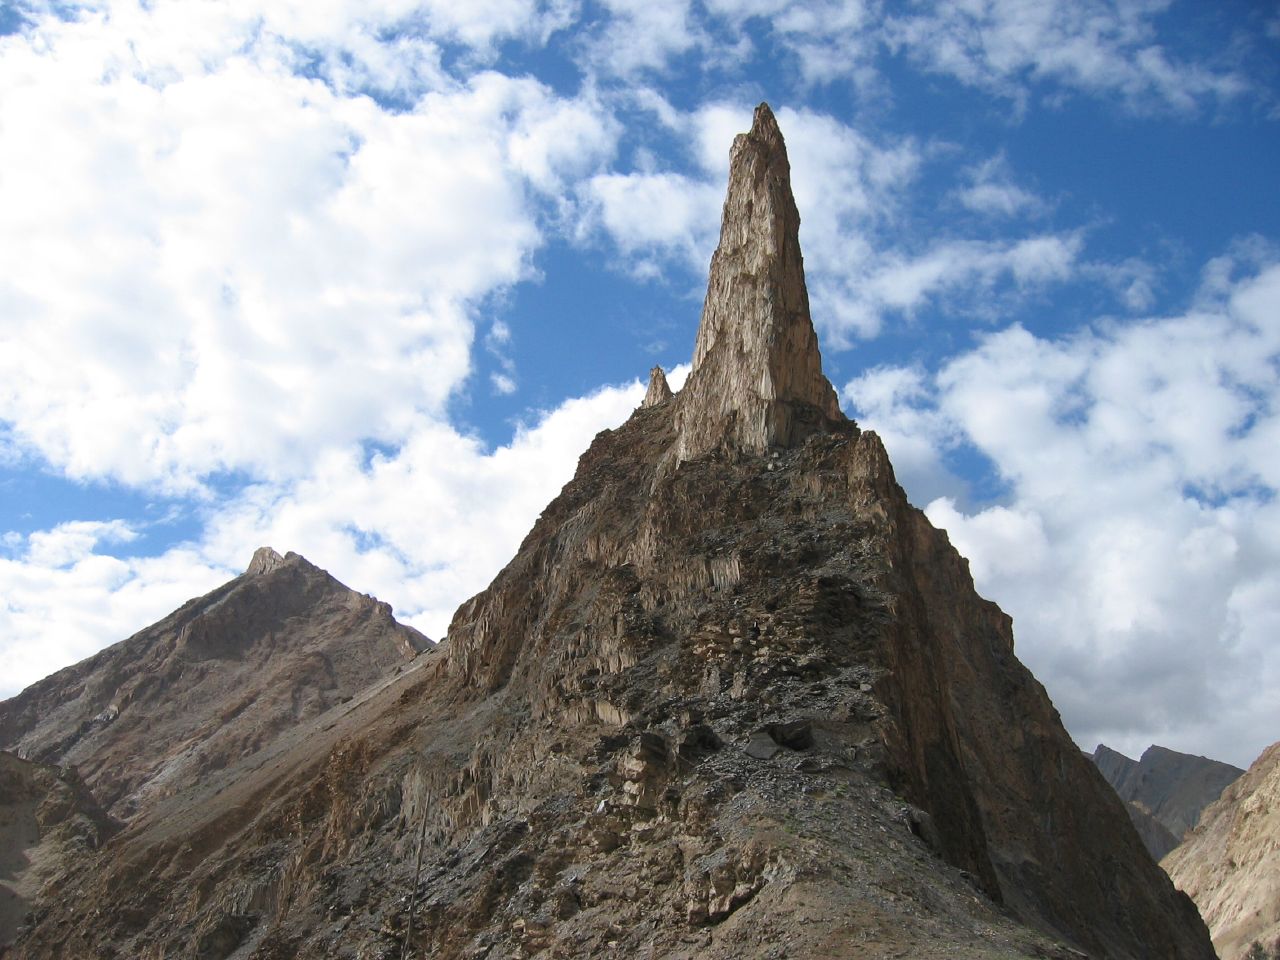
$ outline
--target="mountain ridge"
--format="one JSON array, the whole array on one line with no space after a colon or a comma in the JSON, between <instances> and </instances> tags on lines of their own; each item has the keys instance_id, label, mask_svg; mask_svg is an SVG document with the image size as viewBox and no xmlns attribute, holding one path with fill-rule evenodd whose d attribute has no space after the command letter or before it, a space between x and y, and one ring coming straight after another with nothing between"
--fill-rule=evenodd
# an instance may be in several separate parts
<instances>
[{"instance_id":1,"label":"mountain ridge","mask_svg":"<svg viewBox=\"0 0 1280 960\"><path fill-rule=\"evenodd\" d=\"M190 777L257 747L286 723L356 691L431 643L415 630L395 623L389 606L348 588L294 552L283 557L266 547L257 550L244 574L191 601L150 627L42 680L0 704L0 747L41 763L76 764L90 788L113 816L128 819L141 803L140 790L164 789L181 768ZM337 635L364 637L360 651L346 651Z\"/></svg>"},{"instance_id":2,"label":"mountain ridge","mask_svg":"<svg viewBox=\"0 0 1280 960\"><path fill-rule=\"evenodd\" d=\"M1159 861L1179 844L1198 821L1202 811L1217 798L1229 784L1245 772L1230 764L1204 757L1179 752L1157 745L1149 745L1138 762L1100 743L1090 757L1126 805L1153 858Z\"/></svg>"}]
</instances>

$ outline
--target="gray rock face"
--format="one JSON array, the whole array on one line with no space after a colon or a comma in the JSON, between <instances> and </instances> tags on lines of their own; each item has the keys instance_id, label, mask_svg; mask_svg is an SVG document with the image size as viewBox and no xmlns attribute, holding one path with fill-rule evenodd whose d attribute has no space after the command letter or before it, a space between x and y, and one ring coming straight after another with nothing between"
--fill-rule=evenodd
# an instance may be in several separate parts
<instances>
[{"instance_id":1,"label":"gray rock face","mask_svg":"<svg viewBox=\"0 0 1280 960\"><path fill-rule=\"evenodd\" d=\"M1138 762L1100 744L1091 758L1122 800L1164 827L1176 844L1198 821L1202 810L1215 800L1225 788L1245 772L1235 766L1206 758L1182 753L1154 745L1146 750ZM1144 833L1144 842L1149 837L1154 841L1147 844L1157 861L1173 847L1155 830Z\"/></svg>"},{"instance_id":2,"label":"gray rock face","mask_svg":"<svg viewBox=\"0 0 1280 960\"><path fill-rule=\"evenodd\" d=\"M263 546L256 550L245 572L245 576L256 576L271 572L284 564L286 560L270 546Z\"/></svg>"},{"instance_id":3,"label":"gray rock face","mask_svg":"<svg viewBox=\"0 0 1280 960\"><path fill-rule=\"evenodd\" d=\"M23 760L10 753L0 751L0 956L14 938L42 886L51 879L50 864L65 858L80 858L97 849L116 829L73 771Z\"/></svg>"},{"instance_id":4,"label":"gray rock face","mask_svg":"<svg viewBox=\"0 0 1280 960\"><path fill-rule=\"evenodd\" d=\"M800 219L790 187L790 169L784 141L768 104L756 108L752 129L736 138L731 151L729 186L723 211L720 241L711 263L709 282L695 347L692 372L680 395L677 420L679 460L689 460L725 444L745 451L760 452L772 446L790 447L831 420L844 421L834 390L822 372L820 352L811 319L798 236Z\"/></svg>"}]
</instances>

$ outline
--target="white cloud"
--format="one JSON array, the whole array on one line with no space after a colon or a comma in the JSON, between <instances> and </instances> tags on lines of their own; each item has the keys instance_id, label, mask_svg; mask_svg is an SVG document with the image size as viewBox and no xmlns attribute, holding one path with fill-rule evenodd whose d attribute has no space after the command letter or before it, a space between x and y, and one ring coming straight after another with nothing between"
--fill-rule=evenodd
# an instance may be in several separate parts
<instances>
[{"instance_id":1,"label":"white cloud","mask_svg":"<svg viewBox=\"0 0 1280 960\"><path fill-rule=\"evenodd\" d=\"M513 554L543 508L573 475L578 457L599 430L618 426L639 404L645 390L638 380L569 400L518 431L511 443L491 451L448 427L425 419L399 451L367 460L358 449L329 449L305 475L284 482L256 484L217 506L202 537L152 558L117 559L100 548L137 537L138 531L121 521L68 523L21 538L9 537L8 558L0 557L0 698L133 632L244 569L253 546L267 544L301 553L352 587L393 603L397 616L439 639L457 605L486 585ZM672 375L681 383L683 368Z\"/></svg>"},{"instance_id":2,"label":"white cloud","mask_svg":"<svg viewBox=\"0 0 1280 960\"><path fill-rule=\"evenodd\" d=\"M930 467L961 440L993 462L1008 491L1002 503L978 509L959 507L953 497L937 497L926 510L971 561L979 589L1013 614L1021 659L1045 682L1073 733L1088 748L1098 740L1132 751L1158 741L1243 763L1272 738L1280 719L1272 692L1280 678L1280 654L1274 644L1280 581L1280 473L1274 451L1279 448L1280 265L1223 281L1211 271L1195 308L1184 315L1106 327L1062 340L1039 339L1017 326L989 336L975 350L951 359L929 383L916 371L881 370L849 384L845 394L864 407L863 425L884 430L891 457L905 436L909 457Z\"/></svg>"},{"instance_id":3,"label":"white cloud","mask_svg":"<svg viewBox=\"0 0 1280 960\"><path fill-rule=\"evenodd\" d=\"M716 241L723 191L710 184L676 173L607 173L594 176L586 184L584 230L603 229L629 261L629 268L641 275L657 275L657 258L675 258L688 268L701 272L708 263Z\"/></svg>"},{"instance_id":4,"label":"white cloud","mask_svg":"<svg viewBox=\"0 0 1280 960\"><path fill-rule=\"evenodd\" d=\"M1044 211L1046 204L1032 192L1015 184L1008 160L1002 155L998 155L970 168L966 173L968 185L955 191L956 200L964 207L974 212L990 216L1014 217L1020 215L1035 215Z\"/></svg>"},{"instance_id":5,"label":"white cloud","mask_svg":"<svg viewBox=\"0 0 1280 960\"><path fill-rule=\"evenodd\" d=\"M275 478L303 469L313 450L363 439L402 443L420 416L437 416L471 371L472 313L483 297L528 275L530 254L542 241L529 188L550 194L609 155L617 132L596 102L560 100L537 82L481 72L462 85L417 89L413 109L393 112L293 73L288 51L239 12L207 20L204 36L188 38L170 3L145 10L125 4L72 22L46 18L35 32L5 38L0 65L0 169L0 255L7 267L0 289L0 420L8 421L7 441L72 476L192 489L212 472L235 469ZM330 40L352 14L346 8L297 19L308 43ZM269 24L294 27L289 8L273 8ZM408 7L386 7L361 16L403 16Z\"/></svg>"},{"instance_id":6,"label":"white cloud","mask_svg":"<svg viewBox=\"0 0 1280 960\"><path fill-rule=\"evenodd\" d=\"M1066 281L1075 273L1083 241L1079 234L1043 234L1016 240L987 241L957 240L939 242L920 253L892 249L869 257L845 274L817 275L811 285L815 302L826 307L826 313L815 310L815 319L838 345L847 345L851 336L872 337L879 333L887 315L911 316L928 304L946 312L957 310L990 312L996 295L1007 303L1050 284Z\"/></svg>"},{"instance_id":7,"label":"white cloud","mask_svg":"<svg viewBox=\"0 0 1280 960\"><path fill-rule=\"evenodd\" d=\"M599 0L607 14L589 47L589 58L595 68L608 75L628 77L640 71L665 69L671 59L706 44L706 38L693 14L691 0Z\"/></svg>"},{"instance_id":8,"label":"white cloud","mask_svg":"<svg viewBox=\"0 0 1280 960\"><path fill-rule=\"evenodd\" d=\"M1173 62L1159 42L1154 20L1169 4L1162 0L1113 3L1100 0L980 0L970 3L932 2L918 12L889 16L885 28L888 46L905 52L929 70L950 75L968 85L1024 102L1034 85L1044 83L1097 96L1117 96L1131 108L1188 111L1236 99L1251 87L1238 72L1214 69L1196 62Z\"/></svg>"}]
</instances>

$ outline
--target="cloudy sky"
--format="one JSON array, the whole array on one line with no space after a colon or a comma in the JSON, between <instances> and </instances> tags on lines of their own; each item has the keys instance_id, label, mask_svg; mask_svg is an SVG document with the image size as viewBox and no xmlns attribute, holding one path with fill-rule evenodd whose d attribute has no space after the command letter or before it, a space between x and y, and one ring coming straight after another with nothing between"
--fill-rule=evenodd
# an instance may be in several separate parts
<instances>
[{"instance_id":1,"label":"cloudy sky","mask_svg":"<svg viewBox=\"0 0 1280 960\"><path fill-rule=\"evenodd\" d=\"M1138 753L1152 741L1246 765L1280 730L1280 14L1254 0L917 0L200 0L0 1L0 697L129 634L241 570L259 544L299 552L438 638L456 605L500 569L595 432L627 418L650 365L688 361L725 183L729 143L760 99L772 102L790 148L813 306L827 369L849 414L882 434L908 493L970 558L979 589L1013 614L1019 653L1045 684L1077 741Z\"/></svg>"}]
</instances>

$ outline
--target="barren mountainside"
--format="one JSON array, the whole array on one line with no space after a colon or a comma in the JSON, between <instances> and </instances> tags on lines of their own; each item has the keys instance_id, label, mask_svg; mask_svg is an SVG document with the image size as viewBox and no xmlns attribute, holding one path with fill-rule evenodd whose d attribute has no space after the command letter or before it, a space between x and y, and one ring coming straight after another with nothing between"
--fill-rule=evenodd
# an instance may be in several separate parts
<instances>
[{"instance_id":1,"label":"barren mountainside","mask_svg":"<svg viewBox=\"0 0 1280 960\"><path fill-rule=\"evenodd\" d=\"M28 761L7 752L0 752L0 954L13 938L29 908L44 883L56 876L59 864L80 861L91 855L116 828L73 772Z\"/></svg>"},{"instance_id":2,"label":"barren mountainside","mask_svg":"<svg viewBox=\"0 0 1280 960\"><path fill-rule=\"evenodd\" d=\"M1196 910L1146 854L1116 795L1069 738L1045 692L1015 656L1010 618L975 593L966 561L905 497L878 437L844 418L824 377L809 311L785 146L770 109L762 104L731 152L729 187L691 374L677 395L655 370L644 403L621 428L601 432L494 583L458 608L443 644L359 695L298 719L264 747L148 800L115 838L61 875L58 896L42 899L14 949L14 957L362 958L760 958L1153 958L1212 960L1208 933Z\"/></svg>"},{"instance_id":3,"label":"barren mountainside","mask_svg":"<svg viewBox=\"0 0 1280 960\"><path fill-rule=\"evenodd\" d=\"M1138 762L1099 743L1092 757L1102 774L1130 808L1130 813L1154 858L1158 860L1170 851L1198 821L1202 810L1215 800L1227 786L1245 772L1235 766L1203 757L1186 754L1155 745L1148 747Z\"/></svg>"},{"instance_id":4,"label":"barren mountainside","mask_svg":"<svg viewBox=\"0 0 1280 960\"><path fill-rule=\"evenodd\" d=\"M1280 944L1280 742L1269 746L1246 773L1227 787L1220 798L1202 812L1200 824L1162 863L1176 885L1197 901L1222 960L1240 960L1255 940L1267 947Z\"/></svg>"},{"instance_id":5,"label":"barren mountainside","mask_svg":"<svg viewBox=\"0 0 1280 960\"><path fill-rule=\"evenodd\" d=\"M261 548L243 575L187 604L162 621L80 663L53 674L0 705L0 747L45 764L74 765L98 799L116 818L128 819L153 797L166 795L263 747L282 731L320 713L379 679L432 644L423 635L393 620L389 606L351 590L295 553L282 558L269 548Z\"/></svg>"}]
</instances>

